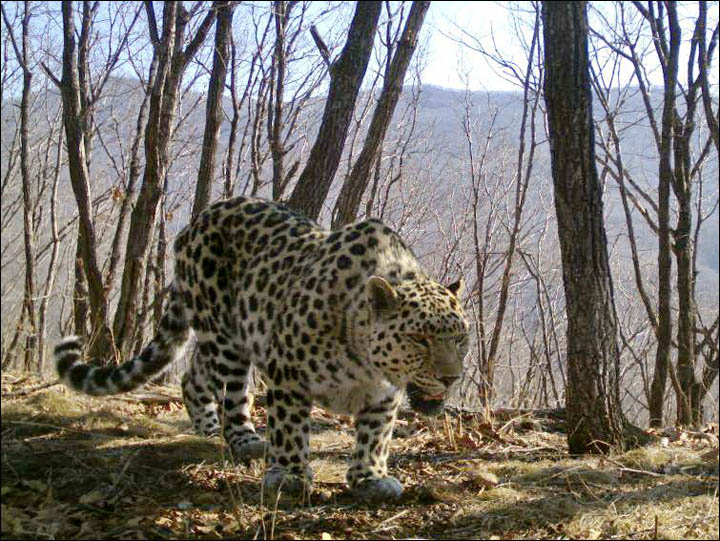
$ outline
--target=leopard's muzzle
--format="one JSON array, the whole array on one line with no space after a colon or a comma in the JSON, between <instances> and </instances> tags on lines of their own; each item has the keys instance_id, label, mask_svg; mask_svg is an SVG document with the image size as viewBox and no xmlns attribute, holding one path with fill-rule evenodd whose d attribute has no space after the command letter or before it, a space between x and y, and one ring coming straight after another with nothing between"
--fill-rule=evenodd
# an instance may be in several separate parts
<instances>
[{"instance_id":1,"label":"leopard's muzzle","mask_svg":"<svg viewBox=\"0 0 720 541\"><path fill-rule=\"evenodd\" d=\"M411 408L419 413L429 416L438 416L444 409L444 404L447 397L447 393L452 383L458 379L457 377L447 377L440 380L446 385L446 392L435 395L429 395L425 393L421 387L411 382L407 386L406 390Z\"/></svg>"}]
</instances>

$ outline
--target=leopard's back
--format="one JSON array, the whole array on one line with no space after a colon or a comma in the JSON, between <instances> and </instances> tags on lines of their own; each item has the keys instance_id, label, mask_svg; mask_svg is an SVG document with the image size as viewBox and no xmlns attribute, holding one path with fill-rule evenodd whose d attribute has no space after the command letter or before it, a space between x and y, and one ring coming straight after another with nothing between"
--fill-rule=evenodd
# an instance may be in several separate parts
<instances>
[{"instance_id":1,"label":"leopard's back","mask_svg":"<svg viewBox=\"0 0 720 541\"><path fill-rule=\"evenodd\" d=\"M179 234L175 243L176 263L176 282L184 297L191 314L191 325L196 333L221 334L254 357L252 361L262 366L272 324L290 287L303 273L303 269L312 264L318 247L329 233L310 219L280 204L253 198L239 197L214 204L203 212L195 221Z\"/></svg>"}]
</instances>

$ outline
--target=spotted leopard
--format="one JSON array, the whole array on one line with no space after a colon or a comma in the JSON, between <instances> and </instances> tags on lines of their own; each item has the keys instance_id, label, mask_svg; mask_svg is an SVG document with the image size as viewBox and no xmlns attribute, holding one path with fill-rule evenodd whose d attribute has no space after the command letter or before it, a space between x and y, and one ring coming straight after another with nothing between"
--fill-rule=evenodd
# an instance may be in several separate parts
<instances>
[{"instance_id":1,"label":"spotted leopard","mask_svg":"<svg viewBox=\"0 0 720 541\"><path fill-rule=\"evenodd\" d=\"M208 435L218 431L223 420L224 436L235 457L244 460L267 456L264 490L296 493L310 489L312 478L309 462L310 409L313 403L355 417L356 447L345 476L351 489L363 499L376 500L401 497L403 485L386 471L389 446L398 408L406 391L412 408L427 415L441 411L450 385L461 376L468 347L468 323L459 299L463 280L444 286L430 278L398 235L380 221L372 218L332 232L280 204L253 198L241 197L213 204L179 234L174 245L176 257L175 277L169 301L157 334L140 355L118 366L102 368L84 364L78 337L67 337L54 349L58 373L68 386L86 394L101 395L127 392L147 382L181 354L192 327L197 339L198 351L182 383L185 402L196 429ZM248 399L248 376L252 363L264 373L267 383L267 450L251 421Z\"/></svg>"}]
</instances>

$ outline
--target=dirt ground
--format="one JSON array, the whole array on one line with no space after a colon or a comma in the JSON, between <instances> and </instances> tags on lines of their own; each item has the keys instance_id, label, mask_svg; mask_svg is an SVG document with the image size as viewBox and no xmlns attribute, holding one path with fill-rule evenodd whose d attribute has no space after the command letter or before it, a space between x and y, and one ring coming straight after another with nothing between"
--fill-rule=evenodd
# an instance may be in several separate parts
<instances>
[{"instance_id":1,"label":"dirt ground","mask_svg":"<svg viewBox=\"0 0 720 541\"><path fill-rule=\"evenodd\" d=\"M260 501L262 464L232 465L220 440L194 436L177 387L149 387L140 392L103 399L80 396L58 385L42 387L42 380L16 374L2 374L2 539L125 539L316 538L323 539L548 538L695 539L718 538L718 433L716 424L701 432L669 430L654 434L650 445L610 457L569 458L561 417L498 411L490 421L477 414L448 415L432 420L406 414L399 420L391 450L390 469L407 487L401 501L372 507L356 503L344 485L345 465L354 443L351 419L313 409L312 444L316 486L308 503ZM265 426L265 410L256 403L253 414L260 432Z\"/></svg>"}]
</instances>

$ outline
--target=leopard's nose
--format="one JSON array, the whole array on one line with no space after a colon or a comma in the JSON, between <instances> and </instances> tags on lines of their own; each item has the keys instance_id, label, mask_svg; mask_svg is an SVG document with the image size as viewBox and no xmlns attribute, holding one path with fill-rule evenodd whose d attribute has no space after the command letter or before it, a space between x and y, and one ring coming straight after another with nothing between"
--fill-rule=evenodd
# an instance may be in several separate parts
<instances>
[{"instance_id":1,"label":"leopard's nose","mask_svg":"<svg viewBox=\"0 0 720 541\"><path fill-rule=\"evenodd\" d=\"M460 377L458 376L445 376L438 379L448 388L456 381L460 379Z\"/></svg>"}]
</instances>

